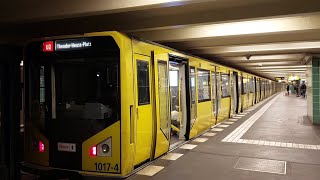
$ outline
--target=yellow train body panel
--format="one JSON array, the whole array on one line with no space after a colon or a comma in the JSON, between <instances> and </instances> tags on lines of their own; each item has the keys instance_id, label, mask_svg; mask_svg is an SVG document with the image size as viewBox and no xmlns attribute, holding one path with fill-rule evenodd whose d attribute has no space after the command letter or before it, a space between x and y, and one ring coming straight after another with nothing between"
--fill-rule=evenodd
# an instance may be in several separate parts
<instances>
[{"instance_id":1,"label":"yellow train body panel","mask_svg":"<svg viewBox=\"0 0 320 180\"><path fill-rule=\"evenodd\" d=\"M192 138L211 127L212 123L213 123L211 119L212 111L213 110L209 107L212 107L212 105L211 101L207 101L207 102L198 103L197 114L197 119L194 124L191 130L190 134L190 138Z\"/></svg>"},{"instance_id":2,"label":"yellow train body panel","mask_svg":"<svg viewBox=\"0 0 320 180\"><path fill-rule=\"evenodd\" d=\"M120 123L120 121L119 121L105 129L87 140L82 144L82 170L88 171L107 172L109 173L120 174L121 162L121 147L119 142L121 142ZM112 142L112 151L111 149L112 156L110 157L90 157L89 152L90 151L88 151L93 144L97 144L105 139L107 138L105 137L111 137L112 139L111 144ZM102 168L102 171L96 171L96 167L98 163L102 164L106 164L106 168Z\"/></svg>"},{"instance_id":3,"label":"yellow train body panel","mask_svg":"<svg viewBox=\"0 0 320 180\"><path fill-rule=\"evenodd\" d=\"M242 107L243 109L247 109L249 107L247 99L248 99L247 96L247 94L242 94L241 97L242 103Z\"/></svg>"},{"instance_id":4,"label":"yellow train body panel","mask_svg":"<svg viewBox=\"0 0 320 180\"><path fill-rule=\"evenodd\" d=\"M251 93L249 95L249 106L252 106L254 102L254 95L255 94Z\"/></svg>"},{"instance_id":5,"label":"yellow train body panel","mask_svg":"<svg viewBox=\"0 0 320 180\"><path fill-rule=\"evenodd\" d=\"M222 98L221 101L221 105L218 117L218 122L220 122L228 118L229 118L230 108L231 104L230 103L231 101L230 100L231 98L229 97L225 97L227 98Z\"/></svg>"},{"instance_id":6,"label":"yellow train body panel","mask_svg":"<svg viewBox=\"0 0 320 180\"><path fill-rule=\"evenodd\" d=\"M133 164L134 145L131 139L132 138L134 142L134 130L131 128L135 127L132 121L129 121L131 112L130 111L130 105L133 105L133 112L134 114L134 96L126 96L125 98L121 98L121 126L118 130L121 135L121 143L120 147L121 147L120 151L121 155L120 154L121 160L121 174L119 174L123 176L131 172L133 168L131 164ZM132 77L133 77L132 67L133 67L132 61L128 61L128 59L132 59L132 53L131 39L124 35L118 32L102 32L100 33L90 33L86 35L91 36L100 36L104 35L113 37L117 43L120 49L120 78L121 96L128 94L132 94L134 91L134 86Z\"/></svg>"}]
</instances>

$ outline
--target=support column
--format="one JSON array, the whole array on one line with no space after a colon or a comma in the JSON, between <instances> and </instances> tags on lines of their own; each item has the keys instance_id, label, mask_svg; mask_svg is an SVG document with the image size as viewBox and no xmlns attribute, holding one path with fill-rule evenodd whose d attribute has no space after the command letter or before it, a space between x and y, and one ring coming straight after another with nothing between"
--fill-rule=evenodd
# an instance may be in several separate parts
<instances>
[{"instance_id":1,"label":"support column","mask_svg":"<svg viewBox=\"0 0 320 180\"><path fill-rule=\"evenodd\" d=\"M316 56L313 56L311 60L308 64L308 66L306 74L307 78L307 96L308 106L307 104L308 118L313 122L311 123L316 124L320 125L320 57Z\"/></svg>"}]
</instances>

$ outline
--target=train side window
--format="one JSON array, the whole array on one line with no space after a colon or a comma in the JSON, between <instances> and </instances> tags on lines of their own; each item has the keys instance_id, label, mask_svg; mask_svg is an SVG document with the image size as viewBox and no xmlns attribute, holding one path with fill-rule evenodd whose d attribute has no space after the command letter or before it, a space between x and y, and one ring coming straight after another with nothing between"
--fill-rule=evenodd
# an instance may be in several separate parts
<instances>
[{"instance_id":1,"label":"train side window","mask_svg":"<svg viewBox=\"0 0 320 180\"><path fill-rule=\"evenodd\" d=\"M242 94L247 94L247 79L242 77Z\"/></svg>"},{"instance_id":2,"label":"train side window","mask_svg":"<svg viewBox=\"0 0 320 180\"><path fill-rule=\"evenodd\" d=\"M231 96L230 95L230 78L229 74L221 74L221 80L222 92L222 96L223 98Z\"/></svg>"},{"instance_id":3,"label":"train side window","mask_svg":"<svg viewBox=\"0 0 320 180\"><path fill-rule=\"evenodd\" d=\"M253 93L254 91L254 85L253 81L254 83L253 78L251 78L250 81L249 85L250 83L250 93Z\"/></svg>"},{"instance_id":4,"label":"train side window","mask_svg":"<svg viewBox=\"0 0 320 180\"><path fill-rule=\"evenodd\" d=\"M212 99L215 100L217 95L216 94L216 72L212 71L211 74L212 74L211 78L212 86Z\"/></svg>"},{"instance_id":5,"label":"train side window","mask_svg":"<svg viewBox=\"0 0 320 180\"><path fill-rule=\"evenodd\" d=\"M190 73L191 89L191 96L192 104L194 104L196 100L196 92L195 77L195 69L194 67L190 67Z\"/></svg>"},{"instance_id":6,"label":"train side window","mask_svg":"<svg viewBox=\"0 0 320 180\"><path fill-rule=\"evenodd\" d=\"M198 101L200 102L209 101L211 100L211 96L210 79L210 71L208 70L199 70L198 68Z\"/></svg>"},{"instance_id":7,"label":"train side window","mask_svg":"<svg viewBox=\"0 0 320 180\"><path fill-rule=\"evenodd\" d=\"M143 105L150 104L150 96L149 77L149 63L145 61L139 60L137 62L137 70L138 90L138 103L139 105Z\"/></svg>"}]
</instances>

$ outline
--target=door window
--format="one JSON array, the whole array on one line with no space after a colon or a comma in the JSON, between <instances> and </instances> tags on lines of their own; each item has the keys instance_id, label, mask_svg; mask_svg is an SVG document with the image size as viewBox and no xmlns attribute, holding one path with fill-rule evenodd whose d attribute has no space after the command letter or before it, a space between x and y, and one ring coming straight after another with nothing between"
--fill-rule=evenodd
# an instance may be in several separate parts
<instances>
[{"instance_id":1,"label":"door window","mask_svg":"<svg viewBox=\"0 0 320 180\"><path fill-rule=\"evenodd\" d=\"M247 79L242 77L242 83L243 81L242 88L242 94L246 94L247 92Z\"/></svg>"},{"instance_id":2,"label":"door window","mask_svg":"<svg viewBox=\"0 0 320 180\"><path fill-rule=\"evenodd\" d=\"M222 96L223 98L228 97L230 97L230 81L229 83L230 79L229 81L230 77L229 74L221 74L221 78L222 92Z\"/></svg>"},{"instance_id":3,"label":"door window","mask_svg":"<svg viewBox=\"0 0 320 180\"><path fill-rule=\"evenodd\" d=\"M169 138L170 131L169 124L170 117L169 116L169 105L168 80L167 63L165 62L159 61L158 64L158 92L160 119L160 127L166 138Z\"/></svg>"},{"instance_id":4,"label":"door window","mask_svg":"<svg viewBox=\"0 0 320 180\"><path fill-rule=\"evenodd\" d=\"M217 115L216 108L216 95L217 97L216 90L217 92L216 87L216 72L211 71L213 72L211 72L212 76L211 74L212 89L212 95L213 111L215 116Z\"/></svg>"},{"instance_id":5,"label":"door window","mask_svg":"<svg viewBox=\"0 0 320 180\"><path fill-rule=\"evenodd\" d=\"M145 61L138 60L137 63L137 71L138 78L137 76L138 84L138 103L139 105L143 105L150 104L150 100L149 75L149 63Z\"/></svg>"},{"instance_id":6,"label":"door window","mask_svg":"<svg viewBox=\"0 0 320 180\"><path fill-rule=\"evenodd\" d=\"M254 91L254 85L253 81L254 83L253 78L251 78L249 83L250 89L250 93L253 93Z\"/></svg>"},{"instance_id":7,"label":"door window","mask_svg":"<svg viewBox=\"0 0 320 180\"><path fill-rule=\"evenodd\" d=\"M210 101L211 99L210 78L210 71L206 70L198 70L198 101L201 102L206 101Z\"/></svg>"},{"instance_id":8,"label":"door window","mask_svg":"<svg viewBox=\"0 0 320 180\"><path fill-rule=\"evenodd\" d=\"M196 81L195 76L195 69L194 67L190 67L190 76L191 98L191 127L192 127L195 121L196 117L196 84L195 79Z\"/></svg>"}]
</instances>

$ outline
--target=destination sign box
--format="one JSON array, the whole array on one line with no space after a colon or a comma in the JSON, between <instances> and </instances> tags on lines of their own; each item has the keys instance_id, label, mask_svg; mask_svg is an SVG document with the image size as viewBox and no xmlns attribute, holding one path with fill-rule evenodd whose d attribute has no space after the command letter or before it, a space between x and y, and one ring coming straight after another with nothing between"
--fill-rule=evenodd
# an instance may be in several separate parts
<instances>
[{"instance_id":1,"label":"destination sign box","mask_svg":"<svg viewBox=\"0 0 320 180\"><path fill-rule=\"evenodd\" d=\"M81 38L83 39L75 39L57 40L55 42L55 51L63 51L78 50L90 48L92 47L92 44L90 39L85 39Z\"/></svg>"}]
</instances>

